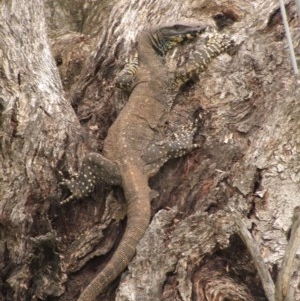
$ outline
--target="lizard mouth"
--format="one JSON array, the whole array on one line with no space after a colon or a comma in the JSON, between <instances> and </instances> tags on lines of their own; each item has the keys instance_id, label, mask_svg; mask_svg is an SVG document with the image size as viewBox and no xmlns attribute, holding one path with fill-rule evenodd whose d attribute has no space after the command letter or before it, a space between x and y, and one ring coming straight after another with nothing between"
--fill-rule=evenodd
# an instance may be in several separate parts
<instances>
[{"instance_id":1,"label":"lizard mouth","mask_svg":"<svg viewBox=\"0 0 300 301\"><path fill-rule=\"evenodd\" d=\"M182 41L187 38L190 39L194 38L205 32L206 28L206 26L196 25L174 24L174 25L161 28L160 32L162 37L178 43Z\"/></svg>"}]
</instances>

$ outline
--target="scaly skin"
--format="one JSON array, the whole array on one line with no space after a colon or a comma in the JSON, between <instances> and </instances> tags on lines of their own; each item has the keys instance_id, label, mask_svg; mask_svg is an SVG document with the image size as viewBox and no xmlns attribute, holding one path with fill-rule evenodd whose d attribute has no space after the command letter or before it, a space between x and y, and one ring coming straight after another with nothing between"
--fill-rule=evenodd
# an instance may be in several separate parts
<instances>
[{"instance_id":1,"label":"scaly skin","mask_svg":"<svg viewBox=\"0 0 300 301\"><path fill-rule=\"evenodd\" d=\"M150 189L148 185L148 179L155 174L164 163L170 158L181 156L197 147L193 142L195 127L189 126L176 134L177 140L167 138L159 142L156 138L160 126L170 110L179 88L186 78L182 71L175 75L170 73L164 63L163 56L168 50L185 39L189 39L196 36L204 30L199 26L176 25L145 32L140 36L138 44L138 56L139 64L135 74L135 85L126 105L110 129L104 142L103 155L92 153L87 155L84 160L78 178L64 182L72 192L71 196L61 203L66 203L72 199L87 196L92 190L97 180L113 185L122 185L127 203L127 224L125 232L121 241L111 260L89 285L85 289L77 301L92 301L125 269L135 253L136 246L145 233L150 221ZM210 48L206 48L199 60L192 59L195 63L195 69L202 69L202 65L206 66L212 57L218 55L229 47L230 43L224 39L219 44L215 44ZM187 69L187 78L192 72L191 68Z\"/></svg>"}]
</instances>

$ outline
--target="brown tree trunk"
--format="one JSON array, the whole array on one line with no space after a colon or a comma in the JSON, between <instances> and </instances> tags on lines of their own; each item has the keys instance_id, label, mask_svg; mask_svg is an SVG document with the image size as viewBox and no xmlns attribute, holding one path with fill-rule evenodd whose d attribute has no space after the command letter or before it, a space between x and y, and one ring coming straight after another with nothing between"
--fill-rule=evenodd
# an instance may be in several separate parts
<instances>
[{"instance_id":1,"label":"brown tree trunk","mask_svg":"<svg viewBox=\"0 0 300 301\"><path fill-rule=\"evenodd\" d=\"M2 0L0 4L0 235L0 300L76 300L80 292L107 263L125 228L122 189L98 185L91 197L60 206L59 202L68 195L58 184L62 175L67 177L70 169L78 169L84 154L92 150L100 152L108 129L126 102L128 95L114 87L114 77L124 64L125 58L134 52L137 34L149 26L180 21L210 25L233 37L237 46L233 52L217 58L199 80L186 86L179 94L169 121L170 127L179 127L195 117L195 112L201 112L203 146L186 157L168 162L150 182L150 187L158 192L152 203L152 222L126 272L110 286L98 300L202 300L274 300L274 285L266 275L269 271L275 283L289 240L297 236L290 233L294 208L298 206L300 129L299 80L292 72L278 1L274 0L197 0L160 0L82 1ZM299 43L299 22L294 1L286 1L288 19L295 45ZM167 59L170 69L174 68L197 43L193 42L170 54ZM290 287L295 288L291 300L300 300L298 259L294 264ZM248 229L254 238L247 239Z\"/></svg>"}]
</instances>

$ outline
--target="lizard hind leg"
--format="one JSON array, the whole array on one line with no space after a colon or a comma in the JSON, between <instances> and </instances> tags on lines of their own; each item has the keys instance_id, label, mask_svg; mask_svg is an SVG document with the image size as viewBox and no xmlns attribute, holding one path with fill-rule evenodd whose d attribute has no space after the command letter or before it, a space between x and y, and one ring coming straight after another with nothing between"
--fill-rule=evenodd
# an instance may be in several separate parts
<instances>
[{"instance_id":1,"label":"lizard hind leg","mask_svg":"<svg viewBox=\"0 0 300 301\"><path fill-rule=\"evenodd\" d=\"M177 132L173 133L166 138L154 144L148 148L143 155L143 159L146 163L146 170L149 176L152 176L157 173L161 166L170 159L179 157L183 156L188 153L197 148L201 147L202 144L196 143L193 142L194 136L197 130L198 126L198 120L194 121L196 122L188 125L183 126Z\"/></svg>"},{"instance_id":2,"label":"lizard hind leg","mask_svg":"<svg viewBox=\"0 0 300 301\"><path fill-rule=\"evenodd\" d=\"M74 199L83 198L89 195L94 189L96 182L100 182L111 185L120 185L121 181L121 178L119 170L115 163L112 162L101 155L97 153L88 153L83 160L79 173L76 177L69 180L65 180L60 183L60 185L65 186L70 190L71 194L70 196L61 202L61 204L65 204Z\"/></svg>"}]
</instances>

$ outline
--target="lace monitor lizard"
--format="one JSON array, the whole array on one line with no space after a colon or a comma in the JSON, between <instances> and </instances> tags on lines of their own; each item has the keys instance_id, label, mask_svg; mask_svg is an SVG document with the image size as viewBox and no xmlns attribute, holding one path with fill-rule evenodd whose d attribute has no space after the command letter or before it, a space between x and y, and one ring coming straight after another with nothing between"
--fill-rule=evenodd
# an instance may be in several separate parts
<instances>
[{"instance_id":1,"label":"lace monitor lizard","mask_svg":"<svg viewBox=\"0 0 300 301\"><path fill-rule=\"evenodd\" d=\"M96 153L88 153L83 160L79 174L76 178L63 181L62 184L67 186L71 193L70 197L60 203L64 204L75 198L82 198L90 194L93 190L96 182L100 181L110 185L119 185L123 188L127 204L127 226L122 239L112 258L104 268L84 290L77 301L92 301L116 278L124 271L135 253L136 246L145 233L150 221L150 189L148 185L148 179L157 173L162 165L169 159L181 156L200 146L192 142L197 127L191 124L171 137L160 137L159 128L171 109L175 97L181 85L189 79L193 72L202 72L213 58L229 49L234 42L222 34L216 34L209 38L205 46L200 51L196 51L186 65L178 69L175 74L171 74L164 62L164 56L166 52L184 40L195 38L206 30L204 26L176 24L171 26L166 26L146 31L139 36L137 50L138 55L133 62L129 63L121 73L118 80L119 86L132 90L128 101L116 120L111 127L104 142L103 155Z\"/></svg>"}]
</instances>

